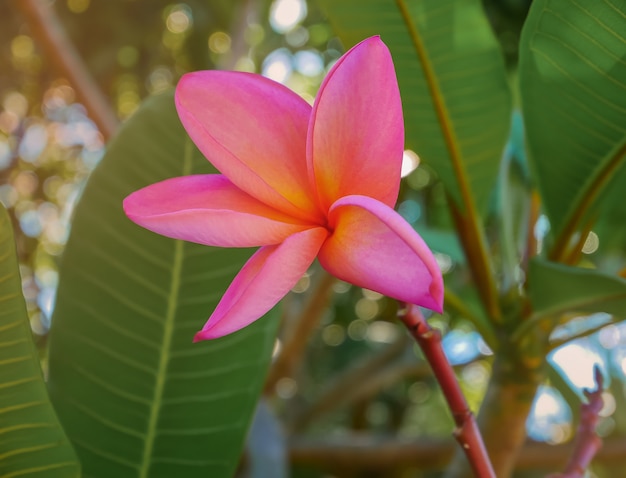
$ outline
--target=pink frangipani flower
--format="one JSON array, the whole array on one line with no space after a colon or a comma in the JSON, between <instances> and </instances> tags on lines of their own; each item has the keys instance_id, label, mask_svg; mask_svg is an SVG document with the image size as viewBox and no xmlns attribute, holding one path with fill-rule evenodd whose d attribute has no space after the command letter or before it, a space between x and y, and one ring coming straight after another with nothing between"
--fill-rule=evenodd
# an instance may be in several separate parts
<instances>
[{"instance_id":1,"label":"pink frangipani flower","mask_svg":"<svg viewBox=\"0 0 626 478\"><path fill-rule=\"evenodd\" d=\"M293 287L317 257L325 269L342 280L406 302L442 311L443 287L442 275L430 250L411 226L393 208L398 197L404 141L403 117L398 86L390 53L379 37L372 37L355 46L336 62L322 84L313 107L289 89L262 76L238 72L204 71L185 74L176 88L176 105L182 124L199 149L222 174L197 175L172 178L136 191L123 201L127 216L142 227L169 237L212 246L233 247L261 246L237 275L201 331L195 337L195 341L223 336L249 325L275 306Z\"/></svg>"}]
</instances>

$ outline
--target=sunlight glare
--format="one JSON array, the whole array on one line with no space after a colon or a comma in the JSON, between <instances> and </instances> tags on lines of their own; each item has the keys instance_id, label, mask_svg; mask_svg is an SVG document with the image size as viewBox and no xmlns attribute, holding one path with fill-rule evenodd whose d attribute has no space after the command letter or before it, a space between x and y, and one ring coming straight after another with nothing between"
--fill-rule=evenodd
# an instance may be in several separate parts
<instances>
[{"instance_id":1,"label":"sunlight glare","mask_svg":"<svg viewBox=\"0 0 626 478\"><path fill-rule=\"evenodd\" d=\"M594 232L590 231L587 236L585 240L584 244L581 251L585 254L592 254L598 250L599 246L599 239L598 235Z\"/></svg>"},{"instance_id":2,"label":"sunlight glare","mask_svg":"<svg viewBox=\"0 0 626 478\"><path fill-rule=\"evenodd\" d=\"M547 386L540 386L533 403L532 409L527 421L527 426L528 434L532 439L544 441L551 443L559 443L567 439L571 434L571 428L570 424L571 416L571 411L564 399L554 388Z\"/></svg>"},{"instance_id":3,"label":"sunlight glare","mask_svg":"<svg viewBox=\"0 0 626 478\"><path fill-rule=\"evenodd\" d=\"M317 52L305 50L297 52L294 56L294 62L296 70L304 76L313 77L320 75L324 72L324 64L323 59Z\"/></svg>"},{"instance_id":4,"label":"sunlight glare","mask_svg":"<svg viewBox=\"0 0 626 478\"><path fill-rule=\"evenodd\" d=\"M67 5L69 10L73 13L82 13L86 11L89 7L90 5L90 0L67 0Z\"/></svg>"},{"instance_id":5,"label":"sunlight glare","mask_svg":"<svg viewBox=\"0 0 626 478\"><path fill-rule=\"evenodd\" d=\"M186 4L182 4L177 6L168 14L166 21L166 26L169 31L175 34L185 33L192 25L191 9Z\"/></svg>"},{"instance_id":6,"label":"sunlight glare","mask_svg":"<svg viewBox=\"0 0 626 478\"><path fill-rule=\"evenodd\" d=\"M615 398L610 391L606 391L602 393L602 400L603 404L602 408L598 414L602 417L608 417L612 415L616 411L617 405Z\"/></svg>"},{"instance_id":7,"label":"sunlight glare","mask_svg":"<svg viewBox=\"0 0 626 478\"><path fill-rule=\"evenodd\" d=\"M357 341L364 340L367 336L368 329L370 324L365 320L361 319L356 319L351 322L348 327L348 335L352 340Z\"/></svg>"},{"instance_id":8,"label":"sunlight glare","mask_svg":"<svg viewBox=\"0 0 626 478\"><path fill-rule=\"evenodd\" d=\"M359 319L366 320L370 320L374 318L378 315L379 311L379 306L377 302L367 298L363 298L358 300L355 306L355 313Z\"/></svg>"},{"instance_id":9,"label":"sunlight glare","mask_svg":"<svg viewBox=\"0 0 626 478\"><path fill-rule=\"evenodd\" d=\"M292 59L288 50L284 49L278 49L269 54L263 62L262 71L263 76L264 76L280 83L285 83L291 75L292 71Z\"/></svg>"},{"instance_id":10,"label":"sunlight glare","mask_svg":"<svg viewBox=\"0 0 626 478\"><path fill-rule=\"evenodd\" d=\"M270 24L277 33L284 33L290 30L306 17L307 13L307 7L304 0L275 0L272 4L270 10Z\"/></svg>"},{"instance_id":11,"label":"sunlight glare","mask_svg":"<svg viewBox=\"0 0 626 478\"><path fill-rule=\"evenodd\" d=\"M289 377L283 377L277 382L275 387L276 393L280 398L284 399L288 399L292 398L296 394L298 390L298 386L296 381Z\"/></svg>"},{"instance_id":12,"label":"sunlight glare","mask_svg":"<svg viewBox=\"0 0 626 478\"><path fill-rule=\"evenodd\" d=\"M367 338L373 342L384 343L393 343L398 337L399 333L397 328L392 324L388 322L380 321L375 321L370 324L368 328L367 334Z\"/></svg>"},{"instance_id":13,"label":"sunlight glare","mask_svg":"<svg viewBox=\"0 0 626 478\"><path fill-rule=\"evenodd\" d=\"M569 343L558 348L551 355L550 360L558 366L564 374L574 386L580 389L586 388L593 389L595 385L593 369L597 365L604 369L604 364L602 359L589 345L589 340L581 340L576 343Z\"/></svg>"},{"instance_id":14,"label":"sunlight glare","mask_svg":"<svg viewBox=\"0 0 626 478\"><path fill-rule=\"evenodd\" d=\"M560 409L560 405L556 397L552 394L544 391L537 397L535 404L535 417L544 417L552 415L558 413Z\"/></svg>"},{"instance_id":15,"label":"sunlight glare","mask_svg":"<svg viewBox=\"0 0 626 478\"><path fill-rule=\"evenodd\" d=\"M272 359L275 359L281 353L282 349L282 343L280 339L278 338L276 338L273 349L272 354Z\"/></svg>"},{"instance_id":16,"label":"sunlight glare","mask_svg":"<svg viewBox=\"0 0 626 478\"><path fill-rule=\"evenodd\" d=\"M2 105L5 110L13 113L17 116L21 118L25 117L27 113L28 109L28 102L25 96L18 92L13 91L9 93L5 96L3 100Z\"/></svg>"},{"instance_id":17,"label":"sunlight glare","mask_svg":"<svg viewBox=\"0 0 626 478\"><path fill-rule=\"evenodd\" d=\"M222 54L226 53L230 50L232 41L230 36L226 32L218 31L211 34L208 40L209 49L213 52L218 54Z\"/></svg>"},{"instance_id":18,"label":"sunlight glare","mask_svg":"<svg viewBox=\"0 0 626 478\"><path fill-rule=\"evenodd\" d=\"M48 142L48 133L46 129L42 124L35 123L29 126L25 132L21 142L18 147L18 153L22 160L31 163L35 163L44 150Z\"/></svg>"},{"instance_id":19,"label":"sunlight glare","mask_svg":"<svg viewBox=\"0 0 626 478\"><path fill-rule=\"evenodd\" d=\"M406 177L411 173L418 167L420 163L420 159L418 155L414 151L410 150L405 150L403 154L401 170L401 177Z\"/></svg>"},{"instance_id":20,"label":"sunlight glare","mask_svg":"<svg viewBox=\"0 0 626 478\"><path fill-rule=\"evenodd\" d=\"M331 324L322 329L322 339L324 343L330 346L337 346L344 342L346 336L346 332L343 326L336 324Z\"/></svg>"}]
</instances>

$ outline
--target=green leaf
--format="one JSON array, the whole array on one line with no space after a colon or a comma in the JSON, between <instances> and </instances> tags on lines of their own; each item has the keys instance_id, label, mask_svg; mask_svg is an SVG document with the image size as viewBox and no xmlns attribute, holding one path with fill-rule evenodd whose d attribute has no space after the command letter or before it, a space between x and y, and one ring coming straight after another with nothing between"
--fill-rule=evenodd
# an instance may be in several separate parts
<instances>
[{"instance_id":1,"label":"green leaf","mask_svg":"<svg viewBox=\"0 0 626 478\"><path fill-rule=\"evenodd\" d=\"M495 184L500 158L509 132L511 101L503 59L497 42L491 31L479 0L423 0L418 2L405 0L319 0L328 15L331 24L347 48L369 36L380 35L392 52L402 96L406 128L406 145L417 152L421 159L432 165L444 183L448 192L462 211L475 205L478 210L484 212Z\"/></svg>"},{"instance_id":2,"label":"green leaf","mask_svg":"<svg viewBox=\"0 0 626 478\"><path fill-rule=\"evenodd\" d=\"M527 247L528 228L531 211L529 196L531 188L529 175L527 169L526 156L524 146L523 121L520 112L515 112L512 117L512 125L510 137L503 157L499 177L498 186L493 198L492 210L498 218L499 234L499 250L501 259L500 268L500 288L505 294L512 292L517 296L513 289L517 289L521 281L519 265Z\"/></svg>"},{"instance_id":3,"label":"green leaf","mask_svg":"<svg viewBox=\"0 0 626 478\"><path fill-rule=\"evenodd\" d=\"M454 233L446 230L418 226L417 231L428 246L432 250L449 256L454 263L465 263L465 257L458 240L458 236Z\"/></svg>"},{"instance_id":4,"label":"green leaf","mask_svg":"<svg viewBox=\"0 0 626 478\"><path fill-rule=\"evenodd\" d=\"M533 3L523 30L520 49L520 87L531 163L556 240L554 257L566 254L565 248L576 231L584 227L603 192L614 180L625 175L626 149L626 37L626 0L583 2L559 0L537 0Z\"/></svg>"},{"instance_id":5,"label":"green leaf","mask_svg":"<svg viewBox=\"0 0 626 478\"><path fill-rule=\"evenodd\" d=\"M567 313L590 313L603 312L620 316L626 316L626 280L594 270L572 267L535 258L531 261L529 267L529 295L533 310L533 316L557 316Z\"/></svg>"},{"instance_id":6,"label":"green leaf","mask_svg":"<svg viewBox=\"0 0 626 478\"><path fill-rule=\"evenodd\" d=\"M603 254L619 251L623 254L626 253L626 209L623 202L626 188L626 176L623 172L616 176L597 199L601 212L595 211L594 217L598 218L593 224L593 231L599 236L599 252ZM614 266L619 267L619 263L615 262Z\"/></svg>"},{"instance_id":7,"label":"green leaf","mask_svg":"<svg viewBox=\"0 0 626 478\"><path fill-rule=\"evenodd\" d=\"M90 178L75 213L72 229L60 270L60 281L50 340L50 385L53 401L82 462L86 477L231 477L239 460L246 433L269 365L277 324L275 312L237 333L218 340L193 344L192 340L251 251L239 249L218 249L164 238L138 227L124 216L122 198L141 187L173 176L215 172L192 144L178 121L171 94L150 99L125 125Z\"/></svg>"},{"instance_id":8,"label":"green leaf","mask_svg":"<svg viewBox=\"0 0 626 478\"><path fill-rule=\"evenodd\" d=\"M80 476L80 466L50 402L40 367L38 353L33 342L25 303L23 298L12 228L6 209L0 203L0 329L1 333L0 348L0 456L0 477L16 477L66 478Z\"/></svg>"}]
</instances>

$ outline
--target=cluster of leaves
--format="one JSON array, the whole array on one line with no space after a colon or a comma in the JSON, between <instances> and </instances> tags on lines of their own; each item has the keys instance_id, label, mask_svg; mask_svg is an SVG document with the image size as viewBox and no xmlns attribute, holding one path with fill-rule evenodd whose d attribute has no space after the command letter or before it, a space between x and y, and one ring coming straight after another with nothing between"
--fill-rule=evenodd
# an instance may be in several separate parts
<instances>
[{"instance_id":1,"label":"cluster of leaves","mask_svg":"<svg viewBox=\"0 0 626 478\"><path fill-rule=\"evenodd\" d=\"M524 404L485 408L482 418L487 444L498 453L497 440L509 445L501 425L507 414L523 411L516 421L523 426L533 393L546 377L546 354L565 339L551 340L553 332L577 316L605 312L614 323L625 317L626 281L619 276L625 265L623 207L619 198L625 182L626 51L624 1L613 0L582 6L574 2L535 0L521 36L519 69L509 73L479 1L319 1L345 47L378 33L392 50L403 98L408 145L426 163L408 178L405 198L421 202L428 213L413 222L436 252L459 260L447 275L446 307L450 318L473 324L494 353L494 371L502 361L527 393ZM81 465L83 476L231 476L238 463L245 436L269 366L278 324L277 310L242 332L210 343L190 345L190 339L251 251L213 249L164 239L137 228L124 217L120 203L129 192L168 177L211 170L179 125L169 92L152 98L129 119L90 177L72 221L72 231L63 258L50 344L48 389L58 421L37 368L38 354L31 345L8 214L0 215L0 328L3 333L0 364L2 429L7 449L0 464L2 475L78 476ZM168 64L171 83L183 70L211 67L220 60L206 50L206 39L213 31L229 29L234 17L229 2L188 2L195 26L170 44L165 29L146 35L134 27L139 19L159 21L180 6L162 2L94 2L93 31L114 25L119 44L103 56L97 44L78 42L104 89L119 99L155 91L149 81L159 60ZM343 355L328 355L329 348L315 341L310 353L321 365L310 369L312 385L365 351L364 341L346 340ZM331 310L347 330L360 291L336 295ZM397 391L389 389L382 400L400 415L387 417L388 424L404 420L407 406L398 406L398 397L407 392L404 381ZM525 142L510 138L514 106L522 111ZM591 229L602 240L594 255L581 254ZM83 19L60 8L71 33L83 28ZM591 333L597 326L585 321L564 340ZM495 456L500 477L511 472L510 460ZM391 316L394 309L382 300L378 318ZM360 411L352 414L352 429L364 427ZM292 421L293 428L304 427L314 414ZM511 87L519 79L519 104L512 100ZM543 214L551 230L536 235ZM275 48L281 42L275 36L259 50ZM502 376L495 373L491 382L503 390ZM340 343L328 328L326 344ZM177 45L177 54L153 45ZM424 171L439 178L423 182ZM493 392L487 399L497 401L503 396ZM125 68L137 75L129 83ZM409 346L400 342L398 356Z\"/></svg>"}]
</instances>

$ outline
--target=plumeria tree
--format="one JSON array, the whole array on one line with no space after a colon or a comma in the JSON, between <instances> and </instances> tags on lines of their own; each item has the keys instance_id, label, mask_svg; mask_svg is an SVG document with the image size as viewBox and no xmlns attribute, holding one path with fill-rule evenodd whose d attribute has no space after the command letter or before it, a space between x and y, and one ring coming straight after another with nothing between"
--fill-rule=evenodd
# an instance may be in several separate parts
<instances>
[{"instance_id":1,"label":"plumeria tree","mask_svg":"<svg viewBox=\"0 0 626 478\"><path fill-rule=\"evenodd\" d=\"M445 470L446 476L512 477L527 451L527 420L540 386L560 380L547 358L554 348L619 322L625 316L626 298L622 188L625 181L626 65L626 2L615 0L581 4L572 1L534 0L521 34L518 67L508 70L481 3L467 0L379 1L319 1L319 6L346 51L330 64L315 94L298 93L266 76L242 71L242 63L214 56L213 69L185 73L175 88L153 95L119 128L109 110L66 37L48 26L54 12L41 3L26 1L17 5L83 99L102 131L112 130L105 156L91 174L73 214L71 232L63 255L43 379L22 293L10 217L2 207L0 218L0 419L2 476L100 476L104 477L217 476L287 476L287 447L294 463L312 463L339 476L357 476L364 469L383 477L417 467ZM297 440L325 412L353 396L354 403L410 376L426 359L450 411L438 421L459 443L454 457L446 441L433 452L433 439L337 443L328 426L318 426L326 449ZM321 387L301 387L299 405L289 404L307 349L321 322L330 318L368 325L365 319L352 317L362 287L391 337L389 346L362 351ZM543 464L537 476L561 469L563 477L582 476L602 445L595 429L603 408L603 385L610 384L611 367L594 370L596 388L585 393L571 448L559 452L557 463ZM448 321L473 330L490 371L487 388L475 394L450 365L438 326ZM233 42L249 33L255 2L245 2L231 17ZM170 33L189 29L190 16L180 7L167 16ZM329 361L327 349L308 353L308 361ZM412 391L403 386L399 395L405 404ZM284 432L277 431L276 415L283 417ZM590 242L603 238L590 256ZM401 171L412 159L414 172Z\"/></svg>"}]
</instances>

